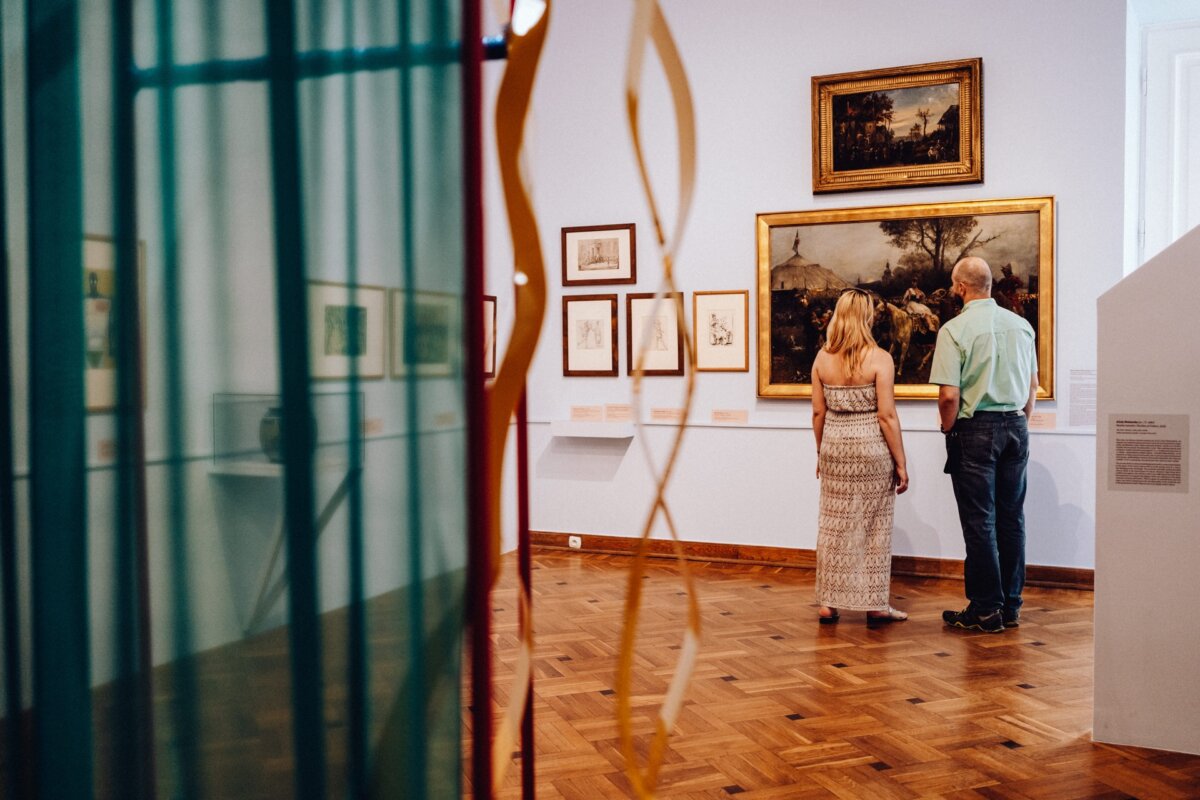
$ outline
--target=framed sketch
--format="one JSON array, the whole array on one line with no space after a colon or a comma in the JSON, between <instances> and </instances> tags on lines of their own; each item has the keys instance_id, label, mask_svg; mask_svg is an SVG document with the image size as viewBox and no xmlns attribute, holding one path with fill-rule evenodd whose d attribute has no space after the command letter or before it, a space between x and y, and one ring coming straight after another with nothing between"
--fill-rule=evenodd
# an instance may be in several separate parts
<instances>
[{"instance_id":1,"label":"framed sketch","mask_svg":"<svg viewBox=\"0 0 1200 800\"><path fill-rule=\"evenodd\" d=\"M494 378L496 374L497 343L496 336L496 319L497 297L489 295L483 295L484 358L484 377L489 378Z\"/></svg>"},{"instance_id":2,"label":"framed sketch","mask_svg":"<svg viewBox=\"0 0 1200 800\"><path fill-rule=\"evenodd\" d=\"M562 274L564 286L571 286L636 283L636 255L635 224L623 224L576 227L566 227L562 229Z\"/></svg>"},{"instance_id":3,"label":"framed sketch","mask_svg":"<svg viewBox=\"0 0 1200 800\"><path fill-rule=\"evenodd\" d=\"M969 59L812 77L813 189L815 193L959 183L977 183L983 181L981 58Z\"/></svg>"},{"instance_id":4,"label":"framed sketch","mask_svg":"<svg viewBox=\"0 0 1200 800\"><path fill-rule=\"evenodd\" d=\"M391 374L395 379L411 375L431 377L452 375L458 363L459 331L459 299L455 294L417 291L411 293L398 289L392 289L391 295ZM407 302L411 295L412 318L410 322L408 315Z\"/></svg>"},{"instance_id":5,"label":"framed sketch","mask_svg":"<svg viewBox=\"0 0 1200 800\"><path fill-rule=\"evenodd\" d=\"M731 372L749 372L748 290L727 291L693 291L693 339L695 343L697 371Z\"/></svg>"},{"instance_id":6,"label":"framed sketch","mask_svg":"<svg viewBox=\"0 0 1200 800\"><path fill-rule=\"evenodd\" d=\"M682 307L682 293L669 293L656 304L654 293L629 293L627 297L627 374L632 375L638 366L639 354L645 346L641 370L642 374L648 376L678 376L684 374L684 352L683 331L680 318Z\"/></svg>"},{"instance_id":7,"label":"framed sketch","mask_svg":"<svg viewBox=\"0 0 1200 800\"><path fill-rule=\"evenodd\" d=\"M617 294L564 296L562 302L563 374L568 377L614 377L618 375L617 315Z\"/></svg>"},{"instance_id":8,"label":"framed sketch","mask_svg":"<svg viewBox=\"0 0 1200 800\"><path fill-rule=\"evenodd\" d=\"M346 380L353 373L362 379L378 379L384 376L386 293L382 287L351 285L320 281L309 281L309 298L310 375L315 380Z\"/></svg>"},{"instance_id":9,"label":"framed sketch","mask_svg":"<svg viewBox=\"0 0 1200 800\"><path fill-rule=\"evenodd\" d=\"M117 370L119 355L117 343L118 310L116 304L116 248L112 238L86 234L83 244L83 307L85 340L84 377L85 407L87 412L103 413L115 410L117 405ZM141 311L141 339L145 341L145 244L139 241L137 258L139 301Z\"/></svg>"},{"instance_id":10,"label":"framed sketch","mask_svg":"<svg viewBox=\"0 0 1200 800\"><path fill-rule=\"evenodd\" d=\"M950 273L957 260L968 255L982 257L993 270L993 296L998 304L1026 318L1036 331L1040 398L1054 397L1054 198L1034 198L760 214L757 218L757 395L764 397L811 397L811 368L840 293L855 286L872 292L876 308L873 335L880 346L890 351L896 366L896 396L903 398L937 398L937 387L928 383L933 352L940 326L960 312L961 302L950 294Z\"/></svg>"}]
</instances>

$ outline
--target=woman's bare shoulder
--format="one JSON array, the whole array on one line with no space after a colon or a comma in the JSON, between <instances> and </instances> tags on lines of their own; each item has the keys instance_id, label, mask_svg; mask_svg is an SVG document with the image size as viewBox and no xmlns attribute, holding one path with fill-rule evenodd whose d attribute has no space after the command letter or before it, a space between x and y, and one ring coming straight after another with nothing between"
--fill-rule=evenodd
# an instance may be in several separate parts
<instances>
[{"instance_id":1,"label":"woman's bare shoulder","mask_svg":"<svg viewBox=\"0 0 1200 800\"><path fill-rule=\"evenodd\" d=\"M870 357L872 364L882 369L894 370L894 362L890 352L877 346L872 351Z\"/></svg>"}]
</instances>

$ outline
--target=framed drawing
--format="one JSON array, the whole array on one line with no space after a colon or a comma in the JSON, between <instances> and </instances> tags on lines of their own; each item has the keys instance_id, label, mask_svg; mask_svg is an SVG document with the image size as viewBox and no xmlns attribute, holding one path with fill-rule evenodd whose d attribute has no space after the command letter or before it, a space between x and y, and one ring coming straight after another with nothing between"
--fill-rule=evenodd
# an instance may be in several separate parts
<instances>
[{"instance_id":1,"label":"framed drawing","mask_svg":"<svg viewBox=\"0 0 1200 800\"><path fill-rule=\"evenodd\" d=\"M962 304L950 294L950 271L959 259L970 254L987 260L993 271L993 296L999 304L1025 317L1036 330L1039 367L1039 398L1054 397L1054 198L1034 198L760 214L757 218L757 339L758 395L764 397L811 397L811 367L840 292L853 286L872 292L876 307L873 333L878 343L893 355L897 398L937 398L937 387L928 383L933 350L940 325L957 314Z\"/></svg>"},{"instance_id":2,"label":"framed drawing","mask_svg":"<svg viewBox=\"0 0 1200 800\"><path fill-rule=\"evenodd\" d=\"M496 321L497 297L489 295L483 295L484 358L484 378L494 378L496 374L497 341L496 336Z\"/></svg>"},{"instance_id":3,"label":"framed drawing","mask_svg":"<svg viewBox=\"0 0 1200 800\"><path fill-rule=\"evenodd\" d=\"M943 184L976 183L983 181L981 58L812 77L813 192L817 193Z\"/></svg>"},{"instance_id":4,"label":"framed drawing","mask_svg":"<svg viewBox=\"0 0 1200 800\"><path fill-rule=\"evenodd\" d=\"M391 293L391 376L399 379L412 374L425 377L448 376L453 373L458 363L457 355L459 343L459 298L454 294L418 291L410 293L394 288ZM406 302L411 294L413 320L408 321Z\"/></svg>"},{"instance_id":5,"label":"framed drawing","mask_svg":"<svg viewBox=\"0 0 1200 800\"><path fill-rule=\"evenodd\" d=\"M636 284L636 255L635 224L625 224L575 227L562 228L562 274L564 286L574 286L612 284Z\"/></svg>"},{"instance_id":6,"label":"framed drawing","mask_svg":"<svg viewBox=\"0 0 1200 800\"><path fill-rule=\"evenodd\" d=\"M693 337L696 353L696 371L749 372L748 349L748 290L727 291L693 291Z\"/></svg>"},{"instance_id":7,"label":"framed drawing","mask_svg":"<svg viewBox=\"0 0 1200 800\"><path fill-rule=\"evenodd\" d=\"M632 375L638 366L638 355L642 347L646 348L641 365L642 374L648 376L678 376L684 374L684 348L682 324L680 317L682 310L682 293L669 293L656 306L654 293L629 293L627 297L627 374Z\"/></svg>"},{"instance_id":8,"label":"framed drawing","mask_svg":"<svg viewBox=\"0 0 1200 800\"><path fill-rule=\"evenodd\" d=\"M349 378L352 372L362 379L378 379L384 376L386 293L382 287L357 286L321 281L309 281L309 298L310 375L315 380L339 380Z\"/></svg>"},{"instance_id":9,"label":"framed drawing","mask_svg":"<svg viewBox=\"0 0 1200 800\"><path fill-rule=\"evenodd\" d=\"M117 404L117 370L119 354L117 344L118 310L116 306L116 248L112 238L86 234L83 244L83 306L85 341L84 377L85 407L88 413L101 413L115 411ZM145 341L145 244L139 241L137 258L141 338Z\"/></svg>"},{"instance_id":10,"label":"framed drawing","mask_svg":"<svg viewBox=\"0 0 1200 800\"><path fill-rule=\"evenodd\" d=\"M564 296L562 302L563 374L568 377L614 377L618 375L617 315L617 294Z\"/></svg>"}]
</instances>

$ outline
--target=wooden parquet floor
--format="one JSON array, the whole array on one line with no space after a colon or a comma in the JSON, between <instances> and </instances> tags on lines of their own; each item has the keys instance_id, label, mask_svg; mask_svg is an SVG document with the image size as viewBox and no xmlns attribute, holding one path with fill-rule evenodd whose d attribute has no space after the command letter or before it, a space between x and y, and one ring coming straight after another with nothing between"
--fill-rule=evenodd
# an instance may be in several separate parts
<instances>
[{"instance_id":1,"label":"wooden parquet floor","mask_svg":"<svg viewBox=\"0 0 1200 800\"><path fill-rule=\"evenodd\" d=\"M896 578L893 604L910 612L909 622L867 629L861 612L843 612L839 625L817 625L810 570L725 564L692 564L704 625L701 654L661 770L660 798L987 798L1021 800L1092 798L1200 798L1200 757L1093 743L1092 739L1092 594L1073 590L1028 588L1021 627L995 636L943 628L940 611L963 606L960 582ZM534 560L536 778L538 798L576 800L631 797L621 758L612 692L630 558L537 549ZM634 680L634 725L643 753L678 653L685 611L682 583L674 561L649 560ZM507 705L517 620L513 564L507 559L503 584L493 597L497 703ZM515 759L499 797L519 798L520 759ZM469 718L463 708L469 748Z\"/></svg>"}]
</instances>

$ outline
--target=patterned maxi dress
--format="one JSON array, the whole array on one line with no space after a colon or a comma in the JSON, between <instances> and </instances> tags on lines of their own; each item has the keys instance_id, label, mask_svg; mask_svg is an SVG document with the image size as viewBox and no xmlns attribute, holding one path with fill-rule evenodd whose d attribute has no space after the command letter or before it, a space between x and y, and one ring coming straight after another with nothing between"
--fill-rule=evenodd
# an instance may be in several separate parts
<instances>
[{"instance_id":1,"label":"patterned maxi dress","mask_svg":"<svg viewBox=\"0 0 1200 800\"><path fill-rule=\"evenodd\" d=\"M874 384L851 386L823 386L827 412L819 457L820 477L820 504L817 546L816 594L819 605L848 610L886 610L889 606L890 569L894 503L894 463L879 425Z\"/></svg>"}]
</instances>

